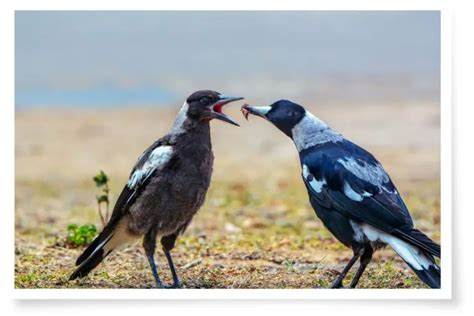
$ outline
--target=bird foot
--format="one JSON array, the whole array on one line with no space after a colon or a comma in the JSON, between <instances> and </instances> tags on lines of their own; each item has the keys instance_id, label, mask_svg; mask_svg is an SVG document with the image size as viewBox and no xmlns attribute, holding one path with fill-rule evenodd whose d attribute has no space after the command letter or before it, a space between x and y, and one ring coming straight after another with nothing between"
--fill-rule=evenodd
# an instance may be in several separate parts
<instances>
[{"instance_id":1,"label":"bird foot","mask_svg":"<svg viewBox=\"0 0 474 316\"><path fill-rule=\"evenodd\" d=\"M336 280L331 286L332 289L339 289L344 288L343 283L342 285L342 281Z\"/></svg>"},{"instance_id":2,"label":"bird foot","mask_svg":"<svg viewBox=\"0 0 474 316\"><path fill-rule=\"evenodd\" d=\"M164 288L169 289L178 289L182 288L182 284L178 281L179 282L176 282L171 285L164 286Z\"/></svg>"}]
</instances>

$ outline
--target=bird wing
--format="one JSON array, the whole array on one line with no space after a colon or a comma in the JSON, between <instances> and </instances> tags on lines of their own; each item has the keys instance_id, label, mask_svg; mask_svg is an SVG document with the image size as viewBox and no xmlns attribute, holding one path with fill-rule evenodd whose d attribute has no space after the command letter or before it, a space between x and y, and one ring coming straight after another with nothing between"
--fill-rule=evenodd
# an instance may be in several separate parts
<instances>
[{"instance_id":1,"label":"bird wing","mask_svg":"<svg viewBox=\"0 0 474 316\"><path fill-rule=\"evenodd\" d=\"M134 202L142 190L146 185L149 178L158 171L171 159L173 151L173 147L169 140L169 137L165 136L154 143L148 148L144 152L138 159L132 170L128 181L118 198L110 219L102 231L82 254L77 258L76 265L79 265L78 269L71 275L71 279L85 275L97 265L111 250L106 253L102 249L113 237L113 233L120 221L127 213L130 207Z\"/></svg>"},{"instance_id":2,"label":"bird wing","mask_svg":"<svg viewBox=\"0 0 474 316\"><path fill-rule=\"evenodd\" d=\"M413 227L413 223L407 208L390 178L379 162L369 153L356 145L347 141L328 144L304 154L302 160L302 175L310 196L322 205L341 213L354 220L368 224L385 232L391 233L395 230Z\"/></svg>"},{"instance_id":3,"label":"bird wing","mask_svg":"<svg viewBox=\"0 0 474 316\"><path fill-rule=\"evenodd\" d=\"M165 136L155 142L150 146L140 155L131 172L127 183L118 198L113 211L110 222L123 216L145 186L152 175L159 171L173 156L173 146L168 137Z\"/></svg>"}]
</instances>

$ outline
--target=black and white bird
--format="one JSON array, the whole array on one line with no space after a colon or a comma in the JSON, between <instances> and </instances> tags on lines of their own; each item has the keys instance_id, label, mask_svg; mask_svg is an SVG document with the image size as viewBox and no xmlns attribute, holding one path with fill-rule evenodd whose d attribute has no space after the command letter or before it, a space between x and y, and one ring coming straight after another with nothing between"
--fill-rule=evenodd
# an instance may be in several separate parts
<instances>
[{"instance_id":1,"label":"black and white bird","mask_svg":"<svg viewBox=\"0 0 474 316\"><path fill-rule=\"evenodd\" d=\"M154 259L157 236L159 238L173 277L173 287L181 287L180 282L176 272L170 252L179 234L183 233L203 203L210 184L214 158L212 148L210 130L210 120L217 119L238 126L236 122L222 112L223 106L231 102L244 99L240 97L228 97L214 91L205 90L196 92L188 97L178 114L168 134L154 142L138 159L132 170L128 180L115 205L111 218L100 234L78 258L76 262L77 268L70 276L70 280L86 276L93 269L108 255L120 246L135 241L143 236L143 246L158 288L163 288Z\"/></svg>"},{"instance_id":2,"label":"black and white bird","mask_svg":"<svg viewBox=\"0 0 474 316\"><path fill-rule=\"evenodd\" d=\"M440 267L436 264L434 256L440 258L440 246L414 227L413 221L403 200L386 171L372 154L350 141L299 105L287 100L280 100L269 106L252 106L244 105L241 110L247 119L249 113L262 117L270 122L292 139L299 153L303 179L307 189L311 205L328 230L342 243L353 250L354 255L333 284L333 288L343 287L343 280L355 262L360 258L360 265L350 285L351 289L355 287L372 257L374 251L388 244L404 260L423 282L433 288L440 288Z\"/></svg>"}]
</instances>

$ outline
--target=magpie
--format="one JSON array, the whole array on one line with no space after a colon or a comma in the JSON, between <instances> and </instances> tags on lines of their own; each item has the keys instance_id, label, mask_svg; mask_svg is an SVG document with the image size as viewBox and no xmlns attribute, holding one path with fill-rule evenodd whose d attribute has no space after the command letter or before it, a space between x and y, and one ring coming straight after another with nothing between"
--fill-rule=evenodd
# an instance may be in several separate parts
<instances>
[{"instance_id":1,"label":"magpie","mask_svg":"<svg viewBox=\"0 0 474 316\"><path fill-rule=\"evenodd\" d=\"M344 245L352 249L354 255L333 283L331 288L341 288L346 275L356 261L360 259L360 265L350 285L351 288L355 288L366 267L370 263L374 251L388 244L408 265L422 281L432 288L440 288L440 267L436 264L434 256L440 258L441 247L415 227L406 205L389 176L380 163L372 154L347 139L301 106L288 100L280 100L268 106L250 106L246 104L242 106L242 112L247 119L250 113L267 120L292 139L299 154L303 180L306 187L312 207L327 229Z\"/></svg>"},{"instance_id":2,"label":"magpie","mask_svg":"<svg viewBox=\"0 0 474 316\"><path fill-rule=\"evenodd\" d=\"M210 90L196 91L188 97L181 108L169 132L146 149L136 162L130 174L129 179L118 198L109 221L100 234L78 258L76 262L77 269L70 275L70 280L84 277L115 249L143 237L143 246L156 283L157 288L176 288L181 287L170 252L174 247L176 239L187 228L195 214L203 204L210 184L214 158L212 148L210 130L210 120L217 119L238 126L237 122L222 112L223 106L231 102L244 99L240 97L229 97ZM157 238L159 238L173 278L173 286L164 286L160 279L154 259Z\"/></svg>"}]
</instances>

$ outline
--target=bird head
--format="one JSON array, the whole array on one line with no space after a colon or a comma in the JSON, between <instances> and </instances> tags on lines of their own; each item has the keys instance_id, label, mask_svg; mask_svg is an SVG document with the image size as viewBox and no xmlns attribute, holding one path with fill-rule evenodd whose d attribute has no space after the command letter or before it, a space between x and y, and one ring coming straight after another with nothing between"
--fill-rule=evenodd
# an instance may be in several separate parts
<instances>
[{"instance_id":1,"label":"bird head","mask_svg":"<svg viewBox=\"0 0 474 316\"><path fill-rule=\"evenodd\" d=\"M304 118L306 111L302 106L287 100L280 100L268 106L251 106L247 104L243 105L241 110L245 118L248 119L248 115L251 114L261 117L269 121L289 137L292 137L292 129Z\"/></svg>"},{"instance_id":2,"label":"bird head","mask_svg":"<svg viewBox=\"0 0 474 316\"><path fill-rule=\"evenodd\" d=\"M244 99L241 97L235 97L225 96L217 92L209 90L201 90L196 92L195 92L188 97L186 101L188 107L187 112L187 116L193 119L204 121L209 121L213 119L217 119L234 125L239 126L239 124L231 118L225 114L224 114L222 110L225 105L231 102Z\"/></svg>"}]
</instances>

